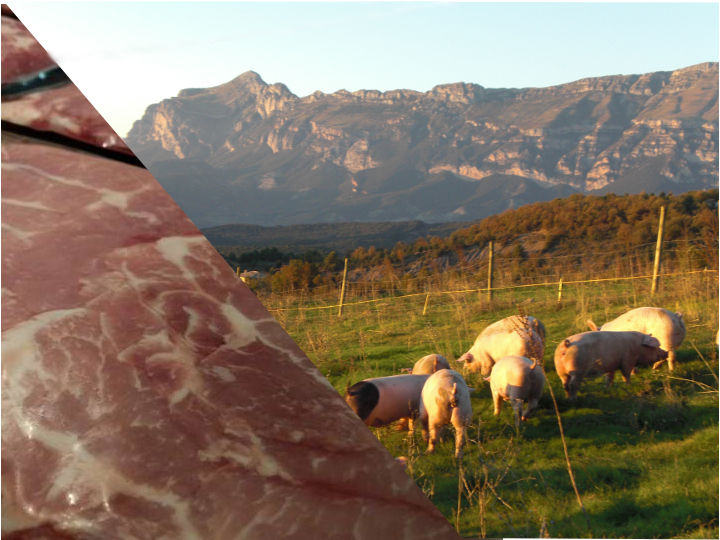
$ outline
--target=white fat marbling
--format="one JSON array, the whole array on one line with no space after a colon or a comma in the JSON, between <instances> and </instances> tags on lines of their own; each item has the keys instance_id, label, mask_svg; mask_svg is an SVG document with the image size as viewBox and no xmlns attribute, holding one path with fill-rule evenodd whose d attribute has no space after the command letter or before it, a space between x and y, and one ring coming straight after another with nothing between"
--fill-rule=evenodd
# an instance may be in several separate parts
<instances>
[{"instance_id":1,"label":"white fat marbling","mask_svg":"<svg viewBox=\"0 0 720 540\"><path fill-rule=\"evenodd\" d=\"M211 370L214 374L224 382L228 383L236 381L237 379L229 369L223 366L214 366Z\"/></svg>"},{"instance_id":2,"label":"white fat marbling","mask_svg":"<svg viewBox=\"0 0 720 540\"><path fill-rule=\"evenodd\" d=\"M237 427L226 429L228 433L233 434L241 439L242 443L234 442L229 439L218 439L211 446L197 453L202 460L216 460L220 458L230 459L239 465L264 477L278 477L290 483L297 483L290 474L282 468L276 460L265 449L261 439L256 435L249 426Z\"/></svg>"},{"instance_id":3,"label":"white fat marbling","mask_svg":"<svg viewBox=\"0 0 720 540\"><path fill-rule=\"evenodd\" d=\"M2 230L12 235L25 244L31 244L31 238L37 234L35 232L31 232L25 231L19 228L9 225L5 223L2 223Z\"/></svg>"},{"instance_id":4,"label":"white fat marbling","mask_svg":"<svg viewBox=\"0 0 720 540\"><path fill-rule=\"evenodd\" d=\"M2 354L3 358L2 367L3 387L5 392L9 392L12 401L19 404L23 402L24 377L29 374L42 380L48 379L43 368L36 340L37 334L57 322L85 315L87 311L83 307L74 309L49 311L35 316L7 330L2 333Z\"/></svg>"},{"instance_id":5,"label":"white fat marbling","mask_svg":"<svg viewBox=\"0 0 720 540\"><path fill-rule=\"evenodd\" d=\"M226 346L235 349L241 349L261 338L256 326L257 322L253 321L247 317L231 304L225 303L221 305L221 311L229 323L231 328L231 332L225 335Z\"/></svg>"},{"instance_id":6,"label":"white fat marbling","mask_svg":"<svg viewBox=\"0 0 720 540\"><path fill-rule=\"evenodd\" d=\"M161 239L156 242L156 246L162 256L174 265L182 270L183 276L191 282L195 282L195 274L185 265L185 259L191 256L190 248L194 245L200 244L206 241L203 237L194 237L176 236L174 237L166 237Z\"/></svg>"},{"instance_id":7,"label":"white fat marbling","mask_svg":"<svg viewBox=\"0 0 720 540\"><path fill-rule=\"evenodd\" d=\"M47 206L36 201L27 201L16 199L11 199L6 197L2 197L2 204L7 205L36 210L45 211L56 213L62 213L52 208Z\"/></svg>"}]
</instances>

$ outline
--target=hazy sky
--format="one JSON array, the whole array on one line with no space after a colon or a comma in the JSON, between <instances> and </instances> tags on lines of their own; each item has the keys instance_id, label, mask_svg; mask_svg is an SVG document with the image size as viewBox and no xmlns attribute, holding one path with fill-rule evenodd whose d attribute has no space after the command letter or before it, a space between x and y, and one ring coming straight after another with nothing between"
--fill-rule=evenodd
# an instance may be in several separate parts
<instances>
[{"instance_id":1,"label":"hazy sky","mask_svg":"<svg viewBox=\"0 0 720 540\"><path fill-rule=\"evenodd\" d=\"M283 82L299 97L318 91L405 88L426 91L439 84L463 81L490 87L550 86L593 76L671 70L706 61L718 61L718 3L575 3L319 2L313 3L197 2L9 2L10 6L117 131L123 136L150 104L176 95L181 88L218 86L247 70L257 71L267 83Z\"/></svg>"}]
</instances>

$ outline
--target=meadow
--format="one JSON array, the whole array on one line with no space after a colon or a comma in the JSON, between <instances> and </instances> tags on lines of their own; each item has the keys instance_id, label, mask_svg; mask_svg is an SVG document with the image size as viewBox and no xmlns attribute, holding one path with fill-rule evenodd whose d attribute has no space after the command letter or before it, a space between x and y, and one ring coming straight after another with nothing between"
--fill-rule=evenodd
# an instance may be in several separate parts
<instances>
[{"instance_id":1,"label":"meadow","mask_svg":"<svg viewBox=\"0 0 720 540\"><path fill-rule=\"evenodd\" d=\"M435 454L427 454L419 432L409 434L390 427L370 428L392 455L407 457L408 473L464 537L718 538L718 352L715 340L718 324L718 290L717 271L664 276L657 294L650 296L650 279L639 279L565 285L560 303L556 287L544 286L497 290L490 299L486 291L433 295L426 306L424 293L400 298L386 291L365 291L349 298L341 317L336 309L306 309L331 302L337 291L323 297L307 293L260 293L261 300L342 395L347 385L365 378L397 374L428 353L438 352L453 362L468 349L479 332L492 322L515 313L538 317L548 328L543 363L548 381L537 411L516 430L511 408L506 403L498 417L493 416L489 384L471 373L465 380L477 390L472 394L473 418L462 464L453 459L453 433L449 426ZM601 324L634 307L655 305L683 313L688 334L677 352L677 370L640 368L627 385L619 378L607 389L602 378L586 380L573 404L565 396L553 365L553 352L566 336L587 330L588 317ZM569 462L577 491L576 495L567 466ZM560 418L567 452L560 434ZM549 389L556 398L558 416ZM480 278L474 287L484 286Z\"/></svg>"}]
</instances>

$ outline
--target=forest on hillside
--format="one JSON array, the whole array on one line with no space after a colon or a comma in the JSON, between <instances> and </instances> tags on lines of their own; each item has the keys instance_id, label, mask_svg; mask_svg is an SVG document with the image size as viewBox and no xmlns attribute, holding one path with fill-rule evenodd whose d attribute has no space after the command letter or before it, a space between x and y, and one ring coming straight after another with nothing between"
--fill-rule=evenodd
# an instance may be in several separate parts
<instances>
[{"instance_id":1,"label":"forest on hillside","mask_svg":"<svg viewBox=\"0 0 720 540\"><path fill-rule=\"evenodd\" d=\"M301 255L283 253L276 249L259 250L236 257L226 257L233 267L253 269L253 262L273 260L274 264L266 276L251 283L252 288L277 292L337 285L343 268L343 258L348 257L351 278L396 283L420 282L434 273L445 272L465 273L479 270L487 257L488 244L492 241L495 256L505 264L507 279L513 282L546 276L560 265L598 269L615 267L618 271L641 272L651 260L657 233L660 208L665 206L664 246L663 262L668 266L682 258L686 267L718 269L718 189L675 194L606 195L594 196L577 194L563 199L531 204L495 215L443 237L423 237L409 243L399 242L390 248L360 247L346 253L309 251Z\"/></svg>"}]
</instances>

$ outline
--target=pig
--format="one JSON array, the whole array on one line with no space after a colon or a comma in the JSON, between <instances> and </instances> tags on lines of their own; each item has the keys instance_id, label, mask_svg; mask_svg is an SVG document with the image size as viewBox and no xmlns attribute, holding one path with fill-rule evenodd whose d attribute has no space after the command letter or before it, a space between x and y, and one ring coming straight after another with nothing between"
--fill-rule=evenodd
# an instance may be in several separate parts
<instances>
[{"instance_id":1,"label":"pig","mask_svg":"<svg viewBox=\"0 0 720 540\"><path fill-rule=\"evenodd\" d=\"M493 323L485 329L494 331L502 329L507 331L517 328L529 328L535 331L541 337L544 343L546 335L546 330L544 324L535 317L526 315L513 315L500 320Z\"/></svg>"},{"instance_id":2,"label":"pig","mask_svg":"<svg viewBox=\"0 0 720 540\"><path fill-rule=\"evenodd\" d=\"M414 374L425 374L429 375L441 369L449 369L450 367L449 362L441 355L433 353L425 356L418 360L411 369L409 368L402 370ZM410 423L412 422L408 419L401 419L396 426L397 431L404 431L411 430Z\"/></svg>"},{"instance_id":3,"label":"pig","mask_svg":"<svg viewBox=\"0 0 720 540\"><path fill-rule=\"evenodd\" d=\"M422 433L424 440L428 442L427 453L433 453L439 436L439 429L444 425L450 423L455 427L455 458L462 459L466 429L472 420L472 408L470 398L470 392L461 374L451 369L442 369L429 376L422 390L421 400L419 406L419 417L422 427Z\"/></svg>"},{"instance_id":4,"label":"pig","mask_svg":"<svg viewBox=\"0 0 720 540\"><path fill-rule=\"evenodd\" d=\"M512 355L501 358L493 367L490 376L485 380L489 380L494 404L494 415L499 415L502 401L509 401L514 409L516 427L519 425L519 420L525 421L528 417L531 410L535 409L544 389L545 379L543 371L537 364L537 360L531 360L523 356ZM527 403L525 409L521 411L523 402Z\"/></svg>"},{"instance_id":5,"label":"pig","mask_svg":"<svg viewBox=\"0 0 720 540\"><path fill-rule=\"evenodd\" d=\"M429 354L418 360L414 365L411 372L413 374L431 374L441 369L450 369L449 363L442 355L436 354Z\"/></svg>"},{"instance_id":6,"label":"pig","mask_svg":"<svg viewBox=\"0 0 720 540\"><path fill-rule=\"evenodd\" d=\"M629 381L630 375L636 366L648 366L667 358L668 354L665 350L661 349L659 340L649 335L634 331L592 331L573 335L561 342L556 349L554 357L555 369L562 382L567 396L572 399L576 397L582 380L587 376L597 376L604 373L608 387L612 382L616 370L620 370L625 382Z\"/></svg>"},{"instance_id":7,"label":"pig","mask_svg":"<svg viewBox=\"0 0 720 540\"><path fill-rule=\"evenodd\" d=\"M651 335L659 340L661 348L668 352L667 362L669 371L673 371L675 367L675 350L682 342L686 333L684 322L681 313L674 313L666 309L654 307L641 307L626 312L615 319L602 325L598 330L605 331L636 331ZM597 327L591 319L587 322L592 331L598 331ZM661 365L662 361L652 367L656 369Z\"/></svg>"},{"instance_id":8,"label":"pig","mask_svg":"<svg viewBox=\"0 0 720 540\"><path fill-rule=\"evenodd\" d=\"M411 422L418 414L422 389L430 374L406 374L365 379L347 388L344 398L353 411L369 426L380 427L402 419Z\"/></svg>"},{"instance_id":9,"label":"pig","mask_svg":"<svg viewBox=\"0 0 720 540\"><path fill-rule=\"evenodd\" d=\"M471 348L457 360L470 372L479 372L484 376L488 376L495 362L505 356L516 355L531 358L541 359L544 353L544 343L541 331L544 335L545 326L533 317L512 316L491 324L480 333Z\"/></svg>"}]
</instances>

